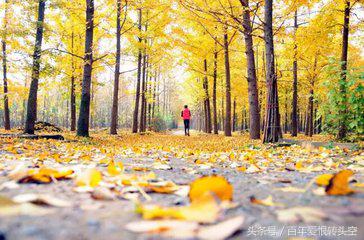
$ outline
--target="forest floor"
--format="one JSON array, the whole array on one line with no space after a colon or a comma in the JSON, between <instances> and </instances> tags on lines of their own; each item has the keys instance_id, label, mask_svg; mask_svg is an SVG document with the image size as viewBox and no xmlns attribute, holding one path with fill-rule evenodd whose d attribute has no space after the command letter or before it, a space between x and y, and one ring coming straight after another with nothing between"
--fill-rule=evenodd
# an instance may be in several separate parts
<instances>
[{"instance_id":1,"label":"forest floor","mask_svg":"<svg viewBox=\"0 0 364 240\"><path fill-rule=\"evenodd\" d=\"M181 131L164 134L148 133L144 135L123 133L118 136L110 136L105 132L93 132L90 139L75 138L73 133L65 132L65 141L0 138L0 239L178 239L286 239L361 239L364 234L364 153L361 146L334 147L329 136L316 136L311 140L325 142L318 147L308 144L300 146L264 145L259 141L250 141L247 135L237 135L230 138L193 132L191 137L181 136ZM296 139L307 140L302 135Z\"/></svg>"}]
</instances>

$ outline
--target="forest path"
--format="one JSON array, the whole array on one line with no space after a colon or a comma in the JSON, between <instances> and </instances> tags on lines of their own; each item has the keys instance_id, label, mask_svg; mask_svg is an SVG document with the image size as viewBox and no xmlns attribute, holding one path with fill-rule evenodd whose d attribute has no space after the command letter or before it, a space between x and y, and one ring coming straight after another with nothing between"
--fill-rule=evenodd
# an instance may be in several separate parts
<instances>
[{"instance_id":1,"label":"forest path","mask_svg":"<svg viewBox=\"0 0 364 240\"><path fill-rule=\"evenodd\" d=\"M219 221L235 216L244 216L245 220L241 232L232 239L286 239L289 229L298 231L295 236L300 238L306 230L305 236L321 239L360 239L364 234L364 193L360 192L347 196L327 196L316 193L318 188L313 182L318 175L325 173L334 173L338 170L298 171L286 164L286 169L272 166L280 165L282 154L298 162L303 160L305 165L314 161L314 167L328 164L328 162L343 162L342 167L353 167L364 158L359 154L348 155L340 150L326 150L322 156L319 149L309 153L300 147L264 148L260 145L229 152L221 152L223 149L243 144L241 137L226 138L219 136L194 136L188 137L172 135L140 136L133 135L119 138L109 137L101 142L78 142L78 146L73 143L40 140L23 142L17 138L10 148L7 141L0 150L0 185L0 196L13 197L25 193L41 193L50 195L67 201L71 206L62 208L46 207L53 212L43 216L18 215L7 217L1 215L0 228L0 239L57 239L133 239L138 240L161 239L161 236L139 235L126 231L125 225L133 221L140 221L141 217L135 210L135 202L118 197L114 200L95 200L89 192L75 192L75 180L59 181L48 184L9 184L9 169L21 163L33 169L37 158L36 152L41 151L46 154L44 146L61 154L66 151L75 151L77 158L82 158L76 153L85 150L93 160L72 161L67 163L54 163L52 151L41 163L46 166L56 168L70 167L75 169L93 166L103 173L103 187L113 185L113 178L108 177L108 164L97 162L102 160L99 149L110 151L108 147L122 150L115 157L115 162L122 162L125 169L124 174L142 177L148 176L153 172L159 180L171 181L179 185L187 185L197 178L208 175L222 175L232 184L234 191L233 201L238 206L225 212L220 216ZM284 223L278 220L277 211L294 207L300 208L305 206L325 213L325 219L312 215L314 222L303 222L300 218L295 222ZM140 202L147 203L146 197L151 199L148 203L164 206L177 206L190 204L188 197L175 194L161 194L147 191L146 195L139 195ZM258 164L265 163L266 157L270 157L273 164L263 171L257 171L246 161L240 162L239 157L248 156L256 158ZM266 206L252 203L250 199L251 195L260 200L272 195L274 202L284 206ZM328 228L331 235L325 236L307 232L309 227ZM356 228L355 236L337 236L342 230L352 226ZM360 183L364 182L364 172L357 171L354 178ZM19 158L14 152L14 147L17 153L28 151L27 156ZM247 163L245 172L236 169L239 165ZM116 146L130 141L131 147ZM116 194L125 187L117 187L113 190ZM29 156L30 148L36 151ZM277 234L283 229L282 235L271 235ZM151 142L157 145L150 146Z\"/></svg>"}]
</instances>

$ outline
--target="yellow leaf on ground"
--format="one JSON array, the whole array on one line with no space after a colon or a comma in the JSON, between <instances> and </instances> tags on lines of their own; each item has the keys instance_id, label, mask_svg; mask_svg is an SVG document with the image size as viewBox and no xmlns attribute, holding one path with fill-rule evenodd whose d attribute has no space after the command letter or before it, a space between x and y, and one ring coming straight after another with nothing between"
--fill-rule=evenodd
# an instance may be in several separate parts
<instances>
[{"instance_id":1,"label":"yellow leaf on ground","mask_svg":"<svg viewBox=\"0 0 364 240\"><path fill-rule=\"evenodd\" d=\"M220 176L208 176L197 179L190 184L190 188L189 197L191 202L192 202L198 199L205 194L205 193L210 192L216 195L221 201L228 200L232 200L233 196L233 188L232 186L224 177Z\"/></svg>"},{"instance_id":2,"label":"yellow leaf on ground","mask_svg":"<svg viewBox=\"0 0 364 240\"><path fill-rule=\"evenodd\" d=\"M112 176L114 176L118 175L122 172L123 168L123 166L121 162L118 162L117 164L119 168L118 170L116 165L114 161L113 160L109 162L107 169L108 173Z\"/></svg>"},{"instance_id":3,"label":"yellow leaf on ground","mask_svg":"<svg viewBox=\"0 0 364 240\"><path fill-rule=\"evenodd\" d=\"M331 178L329 183L325 190L327 195L348 195L354 193L354 192L349 186L349 178L354 174L353 171L349 170L342 170L336 174Z\"/></svg>"},{"instance_id":4,"label":"yellow leaf on ground","mask_svg":"<svg viewBox=\"0 0 364 240\"><path fill-rule=\"evenodd\" d=\"M277 203L273 202L273 198L270 194L267 198L263 199L258 199L253 196L250 197L250 202L254 204L257 204L267 206L284 206L283 204L279 203Z\"/></svg>"},{"instance_id":5,"label":"yellow leaf on ground","mask_svg":"<svg viewBox=\"0 0 364 240\"><path fill-rule=\"evenodd\" d=\"M74 172L73 170L63 170L61 171L54 169L43 167L39 169L32 169L28 170L27 175L19 180L19 183L49 183L53 181L55 179L60 180L69 178Z\"/></svg>"},{"instance_id":6,"label":"yellow leaf on ground","mask_svg":"<svg viewBox=\"0 0 364 240\"><path fill-rule=\"evenodd\" d=\"M86 170L77 176L76 181L76 185L79 186L85 186L94 187L98 186L102 178L101 172L96 169L92 168Z\"/></svg>"},{"instance_id":7,"label":"yellow leaf on ground","mask_svg":"<svg viewBox=\"0 0 364 240\"><path fill-rule=\"evenodd\" d=\"M325 186L329 185L329 183L331 179L334 175L332 174L323 174L316 177L316 184L319 186Z\"/></svg>"},{"instance_id":8,"label":"yellow leaf on ground","mask_svg":"<svg viewBox=\"0 0 364 240\"><path fill-rule=\"evenodd\" d=\"M144 219L148 220L153 219L178 219L183 220L194 221L202 223L211 223L216 221L220 212L220 208L217 203L213 196L209 193L205 193L204 195L197 199L188 206L174 207L163 207L155 205L137 205L136 212L140 213Z\"/></svg>"}]
</instances>

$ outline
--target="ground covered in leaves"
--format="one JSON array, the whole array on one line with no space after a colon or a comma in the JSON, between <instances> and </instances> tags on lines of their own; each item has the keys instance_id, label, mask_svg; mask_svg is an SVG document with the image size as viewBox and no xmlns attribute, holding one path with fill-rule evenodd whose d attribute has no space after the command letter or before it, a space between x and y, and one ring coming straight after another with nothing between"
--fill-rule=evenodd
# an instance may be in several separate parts
<instances>
[{"instance_id":1,"label":"ground covered in leaves","mask_svg":"<svg viewBox=\"0 0 364 240\"><path fill-rule=\"evenodd\" d=\"M364 233L364 153L360 146L351 145L345 148L339 148L328 142L319 147L309 145L264 145L257 141L250 141L246 135L227 138L222 136L202 135L195 133L190 137L181 137L179 133L135 135L125 133L115 137L101 132L93 134L91 139L78 139L69 133L65 133L66 140L33 140L0 138L0 239L212 239L273 239L304 237L318 239L361 239ZM327 141L331 138L319 136L314 140Z\"/></svg>"}]
</instances>

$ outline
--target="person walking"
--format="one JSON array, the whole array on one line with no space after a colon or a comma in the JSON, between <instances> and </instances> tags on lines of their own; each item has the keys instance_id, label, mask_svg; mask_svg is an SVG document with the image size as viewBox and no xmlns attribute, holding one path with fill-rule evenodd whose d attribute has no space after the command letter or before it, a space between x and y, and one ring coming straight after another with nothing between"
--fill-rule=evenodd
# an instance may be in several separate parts
<instances>
[{"instance_id":1,"label":"person walking","mask_svg":"<svg viewBox=\"0 0 364 240\"><path fill-rule=\"evenodd\" d=\"M185 104L184 109L181 113L181 117L183 118L185 131L185 136L190 136L189 129L190 129L190 125L191 113L187 105L186 106Z\"/></svg>"}]
</instances>

